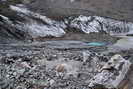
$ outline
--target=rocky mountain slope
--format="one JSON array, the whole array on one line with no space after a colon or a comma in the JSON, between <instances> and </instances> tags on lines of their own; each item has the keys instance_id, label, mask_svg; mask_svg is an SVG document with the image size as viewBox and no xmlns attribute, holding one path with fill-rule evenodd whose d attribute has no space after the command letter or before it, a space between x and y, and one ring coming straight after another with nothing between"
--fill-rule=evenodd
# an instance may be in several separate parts
<instances>
[{"instance_id":1,"label":"rocky mountain slope","mask_svg":"<svg viewBox=\"0 0 133 89\"><path fill-rule=\"evenodd\" d=\"M108 17L120 20L131 21L133 21L132 17L133 15L133 10L132 5L133 7L133 1L131 0L126 0L128 1L122 0L38 0L34 1L34 2L30 4L31 8L34 8L32 9L41 13L46 14L53 17L53 16L56 17L60 16L77 15L81 15L79 14L86 15L96 15L101 16Z\"/></svg>"}]
</instances>

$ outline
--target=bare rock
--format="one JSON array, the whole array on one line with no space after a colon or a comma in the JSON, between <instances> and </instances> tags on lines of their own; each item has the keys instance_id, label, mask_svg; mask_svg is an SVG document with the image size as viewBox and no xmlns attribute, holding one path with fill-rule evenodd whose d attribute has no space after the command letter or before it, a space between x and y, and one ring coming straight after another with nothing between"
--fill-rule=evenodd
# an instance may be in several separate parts
<instances>
[{"instance_id":1,"label":"bare rock","mask_svg":"<svg viewBox=\"0 0 133 89\"><path fill-rule=\"evenodd\" d=\"M90 82L89 86L95 89L97 89L95 88L100 86L104 87L101 89L105 88L108 89L112 88L110 89L114 88L118 88L124 80L126 75L128 74L128 72L130 69L131 64L129 60L125 60L121 55L117 54L118 55L113 56L102 68L100 73L99 73L95 76L94 77Z\"/></svg>"},{"instance_id":2,"label":"bare rock","mask_svg":"<svg viewBox=\"0 0 133 89\"><path fill-rule=\"evenodd\" d=\"M133 1L131 0L126 1L124 0L34 0L34 2L29 4L29 5L32 9L41 13L46 14L53 17L57 17L73 15L97 15L113 18L121 20L132 21L133 21L132 16L133 11L132 4L133 6Z\"/></svg>"},{"instance_id":3,"label":"bare rock","mask_svg":"<svg viewBox=\"0 0 133 89\"><path fill-rule=\"evenodd\" d=\"M59 72L64 72L65 70L65 68L66 64L60 64L56 66L56 71Z\"/></svg>"}]
</instances>

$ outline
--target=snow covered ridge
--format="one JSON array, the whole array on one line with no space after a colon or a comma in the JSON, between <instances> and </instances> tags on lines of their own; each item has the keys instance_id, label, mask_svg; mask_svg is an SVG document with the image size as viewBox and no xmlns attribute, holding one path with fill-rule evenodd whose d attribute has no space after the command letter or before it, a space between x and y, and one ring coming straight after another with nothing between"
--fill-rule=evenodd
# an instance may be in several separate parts
<instances>
[{"instance_id":1,"label":"snow covered ridge","mask_svg":"<svg viewBox=\"0 0 133 89\"><path fill-rule=\"evenodd\" d=\"M13 24L12 23L9 19L9 18L2 15L0 15L0 16L3 20L5 22L9 24Z\"/></svg>"},{"instance_id":2,"label":"snow covered ridge","mask_svg":"<svg viewBox=\"0 0 133 89\"><path fill-rule=\"evenodd\" d=\"M59 37L65 34L65 31L63 30L65 27L65 26L62 22L58 22L50 19L45 16L43 16L37 13L35 13L31 11L30 11L27 9L23 7L15 6L10 6L11 9L18 12L20 15L21 17L23 14L23 18L26 18L27 22L25 24L24 22L22 28L28 32L33 38L39 37L43 37L50 36ZM40 23L36 20L35 19L38 19L39 20L43 22L44 23ZM42 24L45 23L47 24ZM36 18L34 19L32 18Z\"/></svg>"},{"instance_id":3,"label":"snow covered ridge","mask_svg":"<svg viewBox=\"0 0 133 89\"><path fill-rule=\"evenodd\" d=\"M80 16L78 17L73 19L68 23L70 23L70 27L76 28L81 30L86 33L95 32L104 31L110 34L111 35L123 35L132 34L133 32L133 23L128 22L124 22L111 19L107 18L105 18L97 16L87 16L89 17L85 16ZM71 18L72 17L68 18L71 19Z\"/></svg>"},{"instance_id":4,"label":"snow covered ridge","mask_svg":"<svg viewBox=\"0 0 133 89\"><path fill-rule=\"evenodd\" d=\"M122 35L133 34L133 23L128 22L124 22L111 19L107 18L105 18L97 16L82 16L82 15L78 17L73 17L65 18L64 21L56 21L49 18L45 16L40 15L39 13L35 13L29 10L22 5L16 6L12 6L11 4L10 8L15 11L19 13L21 17L22 15L24 19L25 17L27 21L28 22L24 23L20 22L19 27L20 27L27 32L34 38L39 37L44 37L49 36L60 37L65 34L66 34L65 30L67 27L70 28L76 28L71 30L79 30L85 33L89 34L91 32L99 32L103 31L110 34L111 35ZM38 19L43 22L39 23L38 20L35 19Z\"/></svg>"},{"instance_id":5,"label":"snow covered ridge","mask_svg":"<svg viewBox=\"0 0 133 89\"><path fill-rule=\"evenodd\" d=\"M13 10L26 15L30 17L38 18L39 19L50 25L52 25L59 26L59 25L63 27L65 27L65 25L63 23L55 21L45 16L38 14L40 13L35 13L29 10L23 6L12 6L12 5L9 7Z\"/></svg>"}]
</instances>

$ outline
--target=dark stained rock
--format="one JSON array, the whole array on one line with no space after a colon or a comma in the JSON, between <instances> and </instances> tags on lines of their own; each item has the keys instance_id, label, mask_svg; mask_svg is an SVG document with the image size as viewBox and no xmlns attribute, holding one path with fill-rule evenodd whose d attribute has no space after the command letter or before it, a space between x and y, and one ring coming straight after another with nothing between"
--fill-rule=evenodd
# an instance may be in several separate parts
<instances>
[{"instance_id":1,"label":"dark stained rock","mask_svg":"<svg viewBox=\"0 0 133 89\"><path fill-rule=\"evenodd\" d=\"M132 9L133 1L131 0L126 1L124 0L32 0L35 2L33 2L29 5L32 9L41 13L46 14L53 17L54 15L54 17L58 17L72 15L97 15L113 18L120 20L133 21L132 17L133 15L133 7Z\"/></svg>"}]
</instances>

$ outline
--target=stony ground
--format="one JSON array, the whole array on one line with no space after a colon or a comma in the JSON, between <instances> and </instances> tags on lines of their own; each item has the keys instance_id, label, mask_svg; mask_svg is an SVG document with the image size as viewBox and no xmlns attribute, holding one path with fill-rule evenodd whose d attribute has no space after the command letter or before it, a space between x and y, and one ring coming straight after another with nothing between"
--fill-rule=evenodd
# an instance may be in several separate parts
<instances>
[{"instance_id":1,"label":"stony ground","mask_svg":"<svg viewBox=\"0 0 133 89\"><path fill-rule=\"evenodd\" d=\"M36 47L31 50L31 49L28 50L27 48L23 47L24 52L19 54L19 50L17 49L11 50L14 51L18 51L15 53L12 52L7 54L7 52L6 51L6 55L1 57L1 81L0 83L2 88L4 89L8 88L10 89L9 86L13 88L14 89L46 89L44 88L49 89L79 89L83 88L88 89L89 87L87 86L89 82L89 79L93 77L98 71L98 67L97 69L96 66L94 71L92 71L94 66L89 63L89 60L83 60L83 52L86 50L82 51L77 49L75 50L54 50L45 48L41 48L41 52L40 50L40 46L39 49ZM96 53L92 51L91 53L92 57L90 58L97 57L103 59L106 61L108 60L108 56ZM26 53L25 55L22 53ZM15 54L17 55L12 55Z\"/></svg>"},{"instance_id":2,"label":"stony ground","mask_svg":"<svg viewBox=\"0 0 133 89\"><path fill-rule=\"evenodd\" d=\"M97 47L85 45L84 41L68 40L64 39L59 41L60 40L53 41L48 39L43 42L37 42L37 41L30 43L25 43L5 44L1 44L0 47L0 56L1 54L0 63L0 83L1 89L89 89L88 85L90 81L91 78L98 73L99 73L100 68L110 59L110 57L116 54L120 54L125 58L130 59L128 58L132 58L132 54L133 52L132 50L128 51L112 52L111 51L105 52L108 50L108 46L113 45L111 44L115 43L117 38L114 39L110 37L108 38L110 39L103 37L105 38L102 40L98 40L100 41L108 42L110 40L110 41L109 45ZM90 39L89 40L89 35L87 40L88 42L92 42L94 40ZM90 36L98 39L98 38L93 36L97 36L96 35L92 35ZM96 42L97 40L95 39Z\"/></svg>"}]
</instances>

